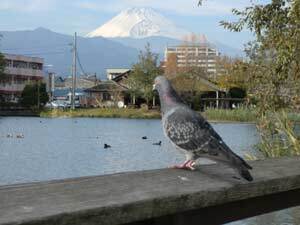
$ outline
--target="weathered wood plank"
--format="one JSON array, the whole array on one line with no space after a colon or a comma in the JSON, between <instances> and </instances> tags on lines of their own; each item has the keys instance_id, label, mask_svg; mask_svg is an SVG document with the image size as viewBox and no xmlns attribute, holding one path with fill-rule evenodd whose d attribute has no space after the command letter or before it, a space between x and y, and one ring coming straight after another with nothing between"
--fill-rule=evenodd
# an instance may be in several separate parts
<instances>
[{"instance_id":1,"label":"weathered wood plank","mask_svg":"<svg viewBox=\"0 0 300 225\"><path fill-rule=\"evenodd\" d=\"M282 209L300 205L300 189L296 189L291 191L268 195L231 202L219 205L202 208L195 210L188 211L157 218L126 224L127 225L149 225L147 224L156 225L197 225L201 224L206 225L218 225L235 221L250 217L259 215L275 211Z\"/></svg>"},{"instance_id":2,"label":"weathered wood plank","mask_svg":"<svg viewBox=\"0 0 300 225\"><path fill-rule=\"evenodd\" d=\"M300 158L283 158L270 160L252 162L254 181L250 183L240 180L233 179L234 172L229 168L219 165L202 166L199 170L194 172L171 169L126 173L102 176L70 179L60 181L4 186L0 187L0 225L8 225L21 224L25 225L42 224L70 224L74 225L85 224L100 224L109 225L130 223L148 220L149 224L184 224L179 221L190 217L191 222L200 219L196 216L202 215L202 222L205 214L209 219L212 212L219 212L213 224L217 224L221 221L229 221L224 218L232 214L233 219L239 219L254 215L250 213L231 213L222 216L225 207L240 208L242 204L250 203L255 204L262 199L266 199L266 210L261 213L292 206L300 204L300 198L287 202L278 203L278 197L283 196L288 197L300 195ZM255 215L260 214L249 209ZM279 204L272 203L273 200Z\"/></svg>"}]
</instances>

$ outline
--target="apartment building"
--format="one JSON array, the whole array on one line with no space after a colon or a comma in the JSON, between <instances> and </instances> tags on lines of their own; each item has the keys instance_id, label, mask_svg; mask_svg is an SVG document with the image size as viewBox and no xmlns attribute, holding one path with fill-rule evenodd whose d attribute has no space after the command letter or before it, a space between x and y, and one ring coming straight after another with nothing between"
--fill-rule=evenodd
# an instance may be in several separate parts
<instances>
[{"instance_id":1,"label":"apartment building","mask_svg":"<svg viewBox=\"0 0 300 225\"><path fill-rule=\"evenodd\" d=\"M165 50L165 54L164 67L168 66L173 68L168 69L174 70L174 67L178 69L178 70L190 67L200 67L210 76L215 76L217 73L217 59L220 54L216 48L207 43L200 43L202 44L186 45L172 46L168 46Z\"/></svg>"},{"instance_id":2,"label":"apartment building","mask_svg":"<svg viewBox=\"0 0 300 225\"><path fill-rule=\"evenodd\" d=\"M18 102L19 99L23 90L26 85L33 82L40 81L43 79L43 68L44 60L41 58L9 54L4 54L6 64L5 71L5 78L0 80L0 95L5 101L10 102Z\"/></svg>"}]
</instances>

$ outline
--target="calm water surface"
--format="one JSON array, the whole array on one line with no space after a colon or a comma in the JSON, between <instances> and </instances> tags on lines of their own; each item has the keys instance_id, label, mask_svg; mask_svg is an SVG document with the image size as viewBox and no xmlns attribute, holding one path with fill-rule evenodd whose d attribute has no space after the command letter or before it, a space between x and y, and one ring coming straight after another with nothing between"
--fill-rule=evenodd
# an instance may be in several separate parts
<instances>
[{"instance_id":1,"label":"calm water surface","mask_svg":"<svg viewBox=\"0 0 300 225\"><path fill-rule=\"evenodd\" d=\"M0 121L0 185L5 184L36 181L57 179L74 177L105 174L128 171L163 168L176 163L182 162L185 158L172 147L170 143L165 140L159 120L102 119L83 118L79 119L51 119L29 118L2 118ZM252 145L258 142L254 125L244 124L214 124L215 129L221 134L230 147L241 155L252 149ZM113 147L109 149L103 149L104 143L110 144ZM162 147L152 145L152 143L162 141ZM15 137L18 134L23 134L24 138L19 139ZM14 138L7 138L6 134L13 134ZM143 140L141 136L147 136L148 140Z\"/></svg>"},{"instance_id":2,"label":"calm water surface","mask_svg":"<svg viewBox=\"0 0 300 225\"><path fill-rule=\"evenodd\" d=\"M119 172L163 168L183 161L185 158L172 147L163 136L160 120L107 119L91 118L66 119L68 118L54 119L28 118L16 117L8 117L0 119L0 185L58 179L84 176L108 174ZM242 156L246 153L255 153L254 146L259 140L254 124L238 124L220 123L213 125L229 146L237 153ZM231 225L290 224L300 225L300 209L292 209L231 223ZM103 148L104 143L110 144L113 148L107 149ZM151 143L162 141L162 146L155 146ZM17 134L23 134L24 138L15 138ZM8 138L6 134L12 134L14 138ZM148 140L143 140L141 136L147 136Z\"/></svg>"}]
</instances>

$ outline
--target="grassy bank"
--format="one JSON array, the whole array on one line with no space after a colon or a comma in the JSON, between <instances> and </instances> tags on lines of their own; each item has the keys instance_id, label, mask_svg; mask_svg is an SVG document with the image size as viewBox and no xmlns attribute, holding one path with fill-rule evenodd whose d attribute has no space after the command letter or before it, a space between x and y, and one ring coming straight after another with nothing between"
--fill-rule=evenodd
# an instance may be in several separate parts
<instances>
[{"instance_id":1,"label":"grassy bank","mask_svg":"<svg viewBox=\"0 0 300 225\"><path fill-rule=\"evenodd\" d=\"M240 108L230 110L226 109L221 109L207 108L204 113L202 113L204 117L208 120L213 121L227 121L246 122L257 122L257 114L255 110L254 109ZM299 122L300 122L300 115L299 113L289 112L287 109L287 118L292 121Z\"/></svg>"},{"instance_id":2,"label":"grassy bank","mask_svg":"<svg viewBox=\"0 0 300 225\"><path fill-rule=\"evenodd\" d=\"M82 117L117 118L123 118L146 119L153 119L160 118L160 112L156 110L136 109L128 109L106 108L97 108L93 109L77 109L73 111L69 109L65 110L58 110L58 109L46 111L41 112L40 117L48 117L52 118L57 117ZM211 108L201 113L206 119L210 121L227 122L256 122L257 119L255 111L244 108L235 109L231 110L221 109L215 109ZM288 118L294 121L300 122L300 114L288 113Z\"/></svg>"},{"instance_id":3,"label":"grassy bank","mask_svg":"<svg viewBox=\"0 0 300 225\"><path fill-rule=\"evenodd\" d=\"M212 121L227 121L246 122L254 122L256 121L256 117L255 112L256 111L243 108L234 109L230 110L226 109L221 109L207 108L203 114L206 119Z\"/></svg>"},{"instance_id":4,"label":"grassy bank","mask_svg":"<svg viewBox=\"0 0 300 225\"><path fill-rule=\"evenodd\" d=\"M51 117L49 118L58 117L89 117L110 118L123 118L144 119L149 119L160 118L160 114L159 112L155 110L135 109L128 109L108 108L97 108L93 109L83 109L69 110L71 109L64 110L60 110L56 109L47 111L43 111L40 115L42 117Z\"/></svg>"},{"instance_id":5,"label":"grassy bank","mask_svg":"<svg viewBox=\"0 0 300 225\"><path fill-rule=\"evenodd\" d=\"M155 110L137 109L128 109L106 108L101 109L98 108L94 109L77 109L73 111L69 109L65 110L60 110L56 109L47 111L43 111L40 115L42 117L48 117L52 118L57 117L82 117L117 118L124 118L147 119L151 119L160 118L160 112ZM208 120L215 121L220 121L251 122L255 121L255 117L254 113L248 110L242 109L231 110L215 109L207 109L203 114Z\"/></svg>"}]
</instances>

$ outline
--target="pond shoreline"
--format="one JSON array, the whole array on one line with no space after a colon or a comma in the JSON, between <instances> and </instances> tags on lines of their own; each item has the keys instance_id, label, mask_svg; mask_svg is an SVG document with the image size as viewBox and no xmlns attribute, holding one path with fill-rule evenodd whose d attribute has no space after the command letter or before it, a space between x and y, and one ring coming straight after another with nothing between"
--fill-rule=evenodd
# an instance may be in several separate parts
<instances>
[{"instance_id":1,"label":"pond shoreline","mask_svg":"<svg viewBox=\"0 0 300 225\"><path fill-rule=\"evenodd\" d=\"M40 113L40 117L45 118L118 118L139 119L160 119L161 117L160 112L157 110L135 109L77 109L75 110L55 110L43 111ZM224 110L215 110L214 112L218 111L218 115L211 113L211 109L210 111L200 112L205 118L213 123L219 122L224 123L229 123L233 122L238 123L255 123L254 117L251 111L249 111L251 115L247 117L243 116L239 116L236 110L226 110L226 114L223 114Z\"/></svg>"},{"instance_id":2,"label":"pond shoreline","mask_svg":"<svg viewBox=\"0 0 300 225\"><path fill-rule=\"evenodd\" d=\"M14 116L29 117L52 118L115 118L138 119L160 119L161 115L159 111L155 109L148 110L146 109L133 109L103 108L95 108L91 109L81 109L69 110L71 109L64 110L60 109L46 110L33 114L23 114L19 112L16 114L4 114L0 116ZM255 124L257 120L257 116L255 111L243 108L237 109L208 109L203 112L199 112L202 116L212 123L246 123ZM300 123L300 115L296 113L291 113L289 117L293 122Z\"/></svg>"},{"instance_id":3,"label":"pond shoreline","mask_svg":"<svg viewBox=\"0 0 300 225\"><path fill-rule=\"evenodd\" d=\"M0 110L0 116L7 117L12 117L16 116L25 117L38 117L41 115L37 112L34 112L30 110Z\"/></svg>"}]
</instances>

